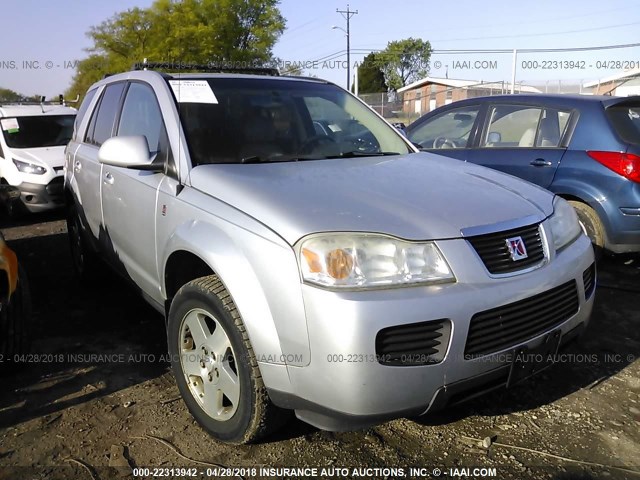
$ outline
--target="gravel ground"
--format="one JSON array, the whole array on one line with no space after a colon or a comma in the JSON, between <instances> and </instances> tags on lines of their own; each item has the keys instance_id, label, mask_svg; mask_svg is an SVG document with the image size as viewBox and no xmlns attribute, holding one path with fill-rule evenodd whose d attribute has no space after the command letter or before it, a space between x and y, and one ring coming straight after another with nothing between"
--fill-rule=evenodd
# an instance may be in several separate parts
<instances>
[{"instance_id":1,"label":"gravel ground","mask_svg":"<svg viewBox=\"0 0 640 480\"><path fill-rule=\"evenodd\" d=\"M361 432L325 433L294 419L275 435L258 445L235 447L216 443L194 423L179 395L165 358L166 346L163 318L141 300L134 290L109 273L96 285L80 285L71 272L65 224L58 216L36 216L20 225L2 224L2 231L29 274L34 310L33 356L24 358L19 370L0 379L0 480L52 478L87 479L131 478L133 467L151 467L148 478L154 473L170 478L190 478L180 474L197 472L197 478L250 477L298 478L300 473L317 474L316 478L400 478L404 475L427 479L435 467L448 477L482 478L474 468L496 468L496 479L640 479L640 314L637 307L640 289L640 257L618 257L601 261L594 317L584 337L566 351L564 361L520 386L490 394L459 407L430 417L396 420ZM316 468L316 471L294 472L281 469L297 467ZM233 467L237 470L214 472L215 466ZM190 469L184 472L168 470L182 467Z\"/></svg>"}]
</instances>

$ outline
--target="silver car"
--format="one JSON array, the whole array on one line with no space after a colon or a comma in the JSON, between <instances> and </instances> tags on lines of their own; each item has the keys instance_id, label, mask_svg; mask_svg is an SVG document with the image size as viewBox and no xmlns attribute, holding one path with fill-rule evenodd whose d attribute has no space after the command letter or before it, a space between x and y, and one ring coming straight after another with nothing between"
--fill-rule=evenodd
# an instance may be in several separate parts
<instances>
[{"instance_id":1,"label":"silver car","mask_svg":"<svg viewBox=\"0 0 640 480\"><path fill-rule=\"evenodd\" d=\"M282 77L272 74L162 74L150 69L110 76L90 88L79 112L74 135L67 148L65 186L69 209L68 227L75 267L81 275L91 276L98 255L137 286L146 300L166 316L169 351L177 384L192 415L217 439L232 443L253 442L280 424L288 409L305 422L327 430L362 428L388 419L431 412L495 388L512 385L551 364L558 348L581 333L590 318L595 287L594 251L568 202L540 188L496 171L417 151L403 136L357 98L333 84L318 79Z\"/></svg>"}]
</instances>

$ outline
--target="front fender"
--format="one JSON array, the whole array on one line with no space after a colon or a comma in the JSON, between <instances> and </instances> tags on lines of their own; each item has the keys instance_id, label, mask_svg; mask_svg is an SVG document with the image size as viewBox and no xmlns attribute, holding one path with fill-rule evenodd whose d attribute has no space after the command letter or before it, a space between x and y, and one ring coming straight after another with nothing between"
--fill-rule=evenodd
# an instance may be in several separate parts
<instances>
[{"instance_id":1,"label":"front fender","mask_svg":"<svg viewBox=\"0 0 640 480\"><path fill-rule=\"evenodd\" d=\"M216 218L211 218L217 224L196 220L192 220L177 227L171 235L162 253L162 295L167 298L164 276L168 259L172 253L179 251L189 252L199 257L217 274L231 295L246 327L254 351L260 363L304 366L310 363L310 353L308 335L296 258L293 249L272 233L270 239Z\"/></svg>"}]
</instances>

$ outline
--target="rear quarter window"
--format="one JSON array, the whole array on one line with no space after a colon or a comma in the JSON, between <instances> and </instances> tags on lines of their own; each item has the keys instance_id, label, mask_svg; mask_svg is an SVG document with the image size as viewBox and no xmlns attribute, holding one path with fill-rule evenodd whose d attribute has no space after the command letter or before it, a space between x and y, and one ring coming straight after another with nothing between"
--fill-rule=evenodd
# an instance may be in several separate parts
<instances>
[{"instance_id":1,"label":"rear quarter window","mask_svg":"<svg viewBox=\"0 0 640 480\"><path fill-rule=\"evenodd\" d=\"M75 138L79 127L85 114L86 114L90 104L94 97L98 89L94 89L89 91L88 91L77 113L74 125L74 138Z\"/></svg>"},{"instance_id":2,"label":"rear quarter window","mask_svg":"<svg viewBox=\"0 0 640 480\"><path fill-rule=\"evenodd\" d=\"M640 103L616 105L607 108L606 113L609 120L614 129L623 141L640 146Z\"/></svg>"}]
</instances>

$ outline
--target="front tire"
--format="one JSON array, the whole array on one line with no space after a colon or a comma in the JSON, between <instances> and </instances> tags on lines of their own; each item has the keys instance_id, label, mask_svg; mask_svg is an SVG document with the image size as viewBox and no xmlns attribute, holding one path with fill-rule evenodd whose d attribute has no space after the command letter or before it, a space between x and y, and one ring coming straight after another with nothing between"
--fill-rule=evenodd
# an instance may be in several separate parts
<instances>
[{"instance_id":1,"label":"front tire","mask_svg":"<svg viewBox=\"0 0 640 480\"><path fill-rule=\"evenodd\" d=\"M204 429L216 439L231 444L244 444L256 441L274 429L281 422L281 411L271 403L262 379L255 356L244 325L232 299L217 276L212 275L191 281L179 290L172 301L168 321L168 342L172 368L180 392L190 412Z\"/></svg>"}]
</instances>

